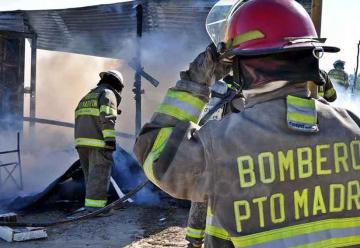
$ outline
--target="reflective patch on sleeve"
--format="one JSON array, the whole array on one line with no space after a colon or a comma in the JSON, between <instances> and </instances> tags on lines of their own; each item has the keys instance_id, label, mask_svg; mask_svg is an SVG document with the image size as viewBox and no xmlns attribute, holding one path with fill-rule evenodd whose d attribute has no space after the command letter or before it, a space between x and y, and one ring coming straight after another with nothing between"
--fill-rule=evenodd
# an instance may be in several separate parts
<instances>
[{"instance_id":1,"label":"reflective patch on sleeve","mask_svg":"<svg viewBox=\"0 0 360 248\"><path fill-rule=\"evenodd\" d=\"M157 179L155 178L154 173L154 162L160 157L161 153L165 147L166 143L172 132L172 128L162 128L158 134L152 148L145 161L143 167L145 174L149 179L152 182L159 187L159 183Z\"/></svg>"},{"instance_id":2,"label":"reflective patch on sleeve","mask_svg":"<svg viewBox=\"0 0 360 248\"><path fill-rule=\"evenodd\" d=\"M332 88L328 89L325 93L325 97L327 98L330 98L336 94L336 92L334 88Z\"/></svg>"},{"instance_id":3,"label":"reflective patch on sleeve","mask_svg":"<svg viewBox=\"0 0 360 248\"><path fill-rule=\"evenodd\" d=\"M287 98L287 123L289 128L295 130L305 132L318 132L319 130L317 123L317 114L315 104L315 99L306 99L293 96L289 95Z\"/></svg>"},{"instance_id":4,"label":"reflective patch on sleeve","mask_svg":"<svg viewBox=\"0 0 360 248\"><path fill-rule=\"evenodd\" d=\"M109 107L111 106L101 105L100 108L100 113L105 113L106 115L117 116L117 110L113 108Z\"/></svg>"},{"instance_id":5,"label":"reflective patch on sleeve","mask_svg":"<svg viewBox=\"0 0 360 248\"><path fill-rule=\"evenodd\" d=\"M82 108L84 109L79 109L75 111L75 118L78 118L80 116L99 116L99 109L95 108Z\"/></svg>"},{"instance_id":6,"label":"reflective patch on sleeve","mask_svg":"<svg viewBox=\"0 0 360 248\"><path fill-rule=\"evenodd\" d=\"M163 103L157 108L156 112L169 115L183 121L188 121L197 122L200 115L204 106L205 106L205 102L189 93L181 91L169 90Z\"/></svg>"},{"instance_id":7,"label":"reflective patch on sleeve","mask_svg":"<svg viewBox=\"0 0 360 248\"><path fill-rule=\"evenodd\" d=\"M76 139L75 140L75 145L76 147L80 146L91 147L104 148L105 146L105 142L102 140L87 138L78 138Z\"/></svg>"},{"instance_id":8,"label":"reflective patch on sleeve","mask_svg":"<svg viewBox=\"0 0 360 248\"><path fill-rule=\"evenodd\" d=\"M103 137L106 139L107 138L115 138L116 136L116 131L114 130L109 129L106 129L102 130Z\"/></svg>"}]
</instances>

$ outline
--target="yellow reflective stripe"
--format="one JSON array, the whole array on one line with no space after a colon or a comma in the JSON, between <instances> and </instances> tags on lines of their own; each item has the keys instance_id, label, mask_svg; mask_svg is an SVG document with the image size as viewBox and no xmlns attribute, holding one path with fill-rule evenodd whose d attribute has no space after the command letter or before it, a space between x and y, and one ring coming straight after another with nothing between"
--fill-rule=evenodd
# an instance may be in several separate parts
<instances>
[{"instance_id":1,"label":"yellow reflective stripe","mask_svg":"<svg viewBox=\"0 0 360 248\"><path fill-rule=\"evenodd\" d=\"M143 168L145 174L150 181L159 187L159 183L155 177L154 175L153 168L153 164L156 159L155 160L155 155L151 152L150 152L147 157L144 163Z\"/></svg>"},{"instance_id":2,"label":"yellow reflective stripe","mask_svg":"<svg viewBox=\"0 0 360 248\"><path fill-rule=\"evenodd\" d=\"M85 206L88 207L95 207L102 208L102 207L106 206L107 200L95 200L87 198L85 200Z\"/></svg>"},{"instance_id":3,"label":"yellow reflective stripe","mask_svg":"<svg viewBox=\"0 0 360 248\"><path fill-rule=\"evenodd\" d=\"M307 99L296 97L289 95L287 97L287 103L293 105L300 107L307 108L315 109L315 101L312 99Z\"/></svg>"},{"instance_id":4,"label":"yellow reflective stripe","mask_svg":"<svg viewBox=\"0 0 360 248\"><path fill-rule=\"evenodd\" d=\"M360 244L360 236L358 235L356 236L352 236L337 238L333 238L316 242L298 246L293 246L293 248L309 248L313 247L322 248L331 248L346 247Z\"/></svg>"},{"instance_id":5,"label":"yellow reflective stripe","mask_svg":"<svg viewBox=\"0 0 360 248\"><path fill-rule=\"evenodd\" d=\"M222 239L226 240L230 240L230 237L228 232L224 229L220 227L216 226L214 226L214 224L216 225L216 221L212 218L216 218L211 208L209 206L207 209L207 216L205 233L212 236Z\"/></svg>"},{"instance_id":6,"label":"yellow reflective stripe","mask_svg":"<svg viewBox=\"0 0 360 248\"><path fill-rule=\"evenodd\" d=\"M257 39L264 38L265 36L261 31L257 30L253 30L251 31L250 31L240 34L227 42L227 48L230 48L238 45L245 42Z\"/></svg>"},{"instance_id":7,"label":"yellow reflective stripe","mask_svg":"<svg viewBox=\"0 0 360 248\"><path fill-rule=\"evenodd\" d=\"M185 121L191 121L196 123L197 122L199 117L197 116L192 115L185 111L179 108L172 105L165 104L161 104L156 110L156 112L166 114L174 117L180 120Z\"/></svg>"},{"instance_id":8,"label":"yellow reflective stripe","mask_svg":"<svg viewBox=\"0 0 360 248\"><path fill-rule=\"evenodd\" d=\"M86 138L79 138L75 139L75 145L78 146L86 146L102 148L105 147L105 142L102 140Z\"/></svg>"},{"instance_id":9,"label":"yellow reflective stripe","mask_svg":"<svg viewBox=\"0 0 360 248\"><path fill-rule=\"evenodd\" d=\"M297 113L289 113L289 112L287 113L288 121L292 121L304 123L309 124L316 124L317 119L316 116L308 115Z\"/></svg>"},{"instance_id":10,"label":"yellow reflective stripe","mask_svg":"<svg viewBox=\"0 0 360 248\"><path fill-rule=\"evenodd\" d=\"M101 105L100 108L100 113L103 112L107 115L111 115L116 116L117 114L117 110L113 108L109 107L111 106Z\"/></svg>"},{"instance_id":11,"label":"yellow reflective stripe","mask_svg":"<svg viewBox=\"0 0 360 248\"><path fill-rule=\"evenodd\" d=\"M318 86L318 97L323 97L324 95L324 86Z\"/></svg>"},{"instance_id":12,"label":"yellow reflective stripe","mask_svg":"<svg viewBox=\"0 0 360 248\"><path fill-rule=\"evenodd\" d=\"M336 92L334 88L329 88L331 89L326 90L325 95L325 97L330 98L328 97L332 97Z\"/></svg>"},{"instance_id":13,"label":"yellow reflective stripe","mask_svg":"<svg viewBox=\"0 0 360 248\"><path fill-rule=\"evenodd\" d=\"M206 234L222 239L226 240L230 240L229 233L224 229L217 227L209 225L206 225Z\"/></svg>"},{"instance_id":14,"label":"yellow reflective stripe","mask_svg":"<svg viewBox=\"0 0 360 248\"><path fill-rule=\"evenodd\" d=\"M207 207L207 216L211 217L214 216L214 215L210 207Z\"/></svg>"},{"instance_id":15,"label":"yellow reflective stripe","mask_svg":"<svg viewBox=\"0 0 360 248\"><path fill-rule=\"evenodd\" d=\"M172 131L172 128L162 128L159 132L156 138L152 148L145 161L143 167L144 172L151 182L158 186L159 184L157 180L154 175L153 166L155 161L159 158L161 153L165 147L167 141Z\"/></svg>"},{"instance_id":16,"label":"yellow reflective stripe","mask_svg":"<svg viewBox=\"0 0 360 248\"><path fill-rule=\"evenodd\" d=\"M114 130L109 129L105 129L103 130L102 131L103 137L106 138L115 138L116 136L116 131Z\"/></svg>"},{"instance_id":17,"label":"yellow reflective stripe","mask_svg":"<svg viewBox=\"0 0 360 248\"><path fill-rule=\"evenodd\" d=\"M96 99L97 100L99 96L99 93L93 92L91 92L87 94L84 98L84 100L92 99Z\"/></svg>"},{"instance_id":18,"label":"yellow reflective stripe","mask_svg":"<svg viewBox=\"0 0 360 248\"><path fill-rule=\"evenodd\" d=\"M205 230L201 229L197 229L189 227L187 227L186 230L186 234L188 237L201 239L204 238L205 234Z\"/></svg>"},{"instance_id":19,"label":"yellow reflective stripe","mask_svg":"<svg viewBox=\"0 0 360 248\"><path fill-rule=\"evenodd\" d=\"M235 237L231 238L236 247L246 247L259 244L267 243L273 241L292 237L306 234L310 234L315 232L328 230L333 229L340 229L345 228L356 227L360 226L360 216L355 218L330 219L314 222L302 224L297 225L263 232L244 236L242 237Z\"/></svg>"},{"instance_id":20,"label":"yellow reflective stripe","mask_svg":"<svg viewBox=\"0 0 360 248\"><path fill-rule=\"evenodd\" d=\"M205 105L205 102L189 93L188 92L178 91L169 90L166 96L168 97L175 98L182 101L187 103L191 105L201 111Z\"/></svg>"},{"instance_id":21,"label":"yellow reflective stripe","mask_svg":"<svg viewBox=\"0 0 360 248\"><path fill-rule=\"evenodd\" d=\"M100 111L98 110L100 109L94 108L82 108L84 109L79 109L75 111L75 117L77 118L79 116L87 116L85 115L94 116L99 116Z\"/></svg>"}]
</instances>

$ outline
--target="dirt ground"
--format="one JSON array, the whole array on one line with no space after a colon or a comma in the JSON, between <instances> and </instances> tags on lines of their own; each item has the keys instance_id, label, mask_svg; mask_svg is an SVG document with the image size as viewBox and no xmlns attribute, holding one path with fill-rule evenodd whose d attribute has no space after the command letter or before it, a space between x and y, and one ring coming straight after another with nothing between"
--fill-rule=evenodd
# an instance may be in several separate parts
<instances>
[{"instance_id":1,"label":"dirt ground","mask_svg":"<svg viewBox=\"0 0 360 248\"><path fill-rule=\"evenodd\" d=\"M187 243L184 239L186 222L188 209L173 207L164 208L152 207L130 206L125 209L115 211L113 215L109 217L95 218L77 223L51 227L47 229L48 238L43 240L20 242L10 243L0 240L0 248L65 248L118 248L122 247L131 248L153 248L186 247ZM20 221L31 221L38 222L55 220L64 216L64 212L52 211L50 212L33 214L20 217Z\"/></svg>"}]
</instances>

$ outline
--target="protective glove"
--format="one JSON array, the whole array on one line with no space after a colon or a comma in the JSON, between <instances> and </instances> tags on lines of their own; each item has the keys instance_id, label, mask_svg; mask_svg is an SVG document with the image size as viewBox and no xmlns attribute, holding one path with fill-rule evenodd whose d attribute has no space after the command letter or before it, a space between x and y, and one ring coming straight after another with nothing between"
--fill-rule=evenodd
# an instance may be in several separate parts
<instances>
[{"instance_id":1,"label":"protective glove","mask_svg":"<svg viewBox=\"0 0 360 248\"><path fill-rule=\"evenodd\" d=\"M222 78L230 72L231 68L231 64L224 64L219 62L219 54L214 44L211 43L204 52L200 53L190 65L188 70L180 72L180 78L183 80L187 80L210 86L213 82L214 75L216 80L218 80Z\"/></svg>"},{"instance_id":2,"label":"protective glove","mask_svg":"<svg viewBox=\"0 0 360 248\"><path fill-rule=\"evenodd\" d=\"M105 148L106 150L115 151L116 149L116 141L112 140L105 140Z\"/></svg>"}]
</instances>

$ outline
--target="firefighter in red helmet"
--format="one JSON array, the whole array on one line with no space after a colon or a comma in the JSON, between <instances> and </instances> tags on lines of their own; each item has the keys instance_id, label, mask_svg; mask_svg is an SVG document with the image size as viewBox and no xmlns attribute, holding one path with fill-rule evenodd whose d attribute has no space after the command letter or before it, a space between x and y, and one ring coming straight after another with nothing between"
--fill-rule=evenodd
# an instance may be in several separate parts
<instances>
[{"instance_id":1,"label":"firefighter in red helmet","mask_svg":"<svg viewBox=\"0 0 360 248\"><path fill-rule=\"evenodd\" d=\"M189 199L195 202L208 202L205 247L331 247L358 246L360 242L360 119L349 111L333 107L321 98L312 98L308 86L309 81L319 85L322 81L319 69L319 59L323 52L337 52L338 48L326 46L323 39L318 38L311 19L301 5L294 0L250 0L239 6L235 6L227 21L227 31L218 55L211 45L191 63L188 70L180 74L181 79L168 92L163 102L157 109L149 123L145 125L136 142L134 150L148 178L166 192L178 198ZM232 65L234 81L243 88L243 98L234 98L231 103L232 111L218 121L210 121L200 128L195 124L209 96L209 87L215 78L223 77L227 73L226 64Z\"/></svg>"}]
</instances>

